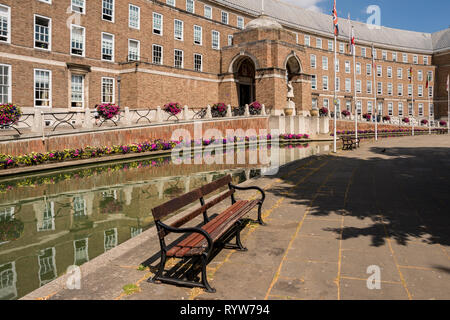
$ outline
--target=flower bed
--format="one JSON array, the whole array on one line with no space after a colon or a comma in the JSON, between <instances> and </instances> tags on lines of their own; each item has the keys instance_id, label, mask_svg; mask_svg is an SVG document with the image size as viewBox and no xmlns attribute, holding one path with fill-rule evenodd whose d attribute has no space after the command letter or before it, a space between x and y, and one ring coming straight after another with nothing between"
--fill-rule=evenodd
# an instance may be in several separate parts
<instances>
[{"instance_id":1,"label":"flower bed","mask_svg":"<svg viewBox=\"0 0 450 320\"><path fill-rule=\"evenodd\" d=\"M101 117L106 120L112 119L113 117L117 116L120 112L120 107L116 105L107 103L105 103L96 106L96 109L100 117Z\"/></svg>"},{"instance_id":2,"label":"flower bed","mask_svg":"<svg viewBox=\"0 0 450 320\"><path fill-rule=\"evenodd\" d=\"M20 107L14 104L0 104L0 125L2 126L6 126L17 123L19 120L22 114Z\"/></svg>"},{"instance_id":3,"label":"flower bed","mask_svg":"<svg viewBox=\"0 0 450 320\"><path fill-rule=\"evenodd\" d=\"M447 126L447 122L442 120L439 122L440 126Z\"/></svg>"},{"instance_id":4,"label":"flower bed","mask_svg":"<svg viewBox=\"0 0 450 320\"><path fill-rule=\"evenodd\" d=\"M166 104L165 103L163 110L168 113L174 116L175 116L181 112L181 105L177 102L171 102Z\"/></svg>"}]
</instances>

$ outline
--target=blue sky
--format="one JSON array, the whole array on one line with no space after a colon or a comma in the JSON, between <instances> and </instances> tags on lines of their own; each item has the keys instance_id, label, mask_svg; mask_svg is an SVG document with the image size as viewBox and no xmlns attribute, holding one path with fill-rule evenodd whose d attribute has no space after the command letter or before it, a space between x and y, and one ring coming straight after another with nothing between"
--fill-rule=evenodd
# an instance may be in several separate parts
<instances>
[{"instance_id":1,"label":"blue sky","mask_svg":"<svg viewBox=\"0 0 450 320\"><path fill-rule=\"evenodd\" d=\"M450 27L450 0L337 0L337 8L339 17L347 17L349 12L351 15L351 19L366 22L370 14L366 14L366 8L371 5L376 5L380 7L381 13L381 25L388 27L403 29L422 32L435 32ZM317 10L327 14L331 12L333 5L333 0L280 0L313 10Z\"/></svg>"}]
</instances>

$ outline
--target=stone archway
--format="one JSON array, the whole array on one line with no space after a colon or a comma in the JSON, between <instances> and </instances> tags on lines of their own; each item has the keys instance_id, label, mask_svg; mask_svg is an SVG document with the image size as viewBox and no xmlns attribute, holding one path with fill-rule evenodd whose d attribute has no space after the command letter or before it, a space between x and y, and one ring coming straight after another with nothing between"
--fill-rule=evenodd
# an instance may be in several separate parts
<instances>
[{"instance_id":1,"label":"stone archway","mask_svg":"<svg viewBox=\"0 0 450 320\"><path fill-rule=\"evenodd\" d=\"M286 83L291 82L293 89L294 93L294 97L292 100L295 104L295 110L296 108L295 114L298 114L298 110L301 109L302 103L302 91L303 91L301 78L301 74L302 70L300 61L296 55L293 53L287 57L285 62L286 76Z\"/></svg>"},{"instance_id":2,"label":"stone archway","mask_svg":"<svg viewBox=\"0 0 450 320\"><path fill-rule=\"evenodd\" d=\"M256 94L255 89L255 79L256 67L252 59L246 56L243 56L235 61L233 67L233 71L236 83L236 87L239 106L244 106L245 104L249 104L255 101Z\"/></svg>"}]
</instances>

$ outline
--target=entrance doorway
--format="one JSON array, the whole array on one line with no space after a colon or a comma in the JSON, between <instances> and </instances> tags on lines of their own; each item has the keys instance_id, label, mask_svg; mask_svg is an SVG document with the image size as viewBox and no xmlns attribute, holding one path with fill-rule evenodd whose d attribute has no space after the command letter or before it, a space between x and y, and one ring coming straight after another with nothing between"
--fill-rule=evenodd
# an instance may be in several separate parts
<instances>
[{"instance_id":1,"label":"entrance doorway","mask_svg":"<svg viewBox=\"0 0 450 320\"><path fill-rule=\"evenodd\" d=\"M237 89L239 104L240 107L250 104L255 101L255 67L253 62L249 57L245 57L237 62L237 66L236 70L237 70L235 77L237 81Z\"/></svg>"}]
</instances>

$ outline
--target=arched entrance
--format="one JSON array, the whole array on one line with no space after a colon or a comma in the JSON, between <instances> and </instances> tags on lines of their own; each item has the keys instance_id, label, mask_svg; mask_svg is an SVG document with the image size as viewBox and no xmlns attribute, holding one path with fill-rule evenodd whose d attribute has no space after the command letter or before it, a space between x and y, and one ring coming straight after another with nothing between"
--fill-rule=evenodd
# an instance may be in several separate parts
<instances>
[{"instance_id":1,"label":"arched entrance","mask_svg":"<svg viewBox=\"0 0 450 320\"><path fill-rule=\"evenodd\" d=\"M245 104L249 104L255 101L256 92L255 91L255 65L252 60L248 57L244 57L235 62L235 77L237 85L237 91L239 106L244 106Z\"/></svg>"},{"instance_id":2,"label":"arched entrance","mask_svg":"<svg viewBox=\"0 0 450 320\"><path fill-rule=\"evenodd\" d=\"M287 59L286 64L286 82L291 81L295 78L293 77L300 75L301 71L301 68L300 63L296 56L294 55L292 55Z\"/></svg>"}]
</instances>

